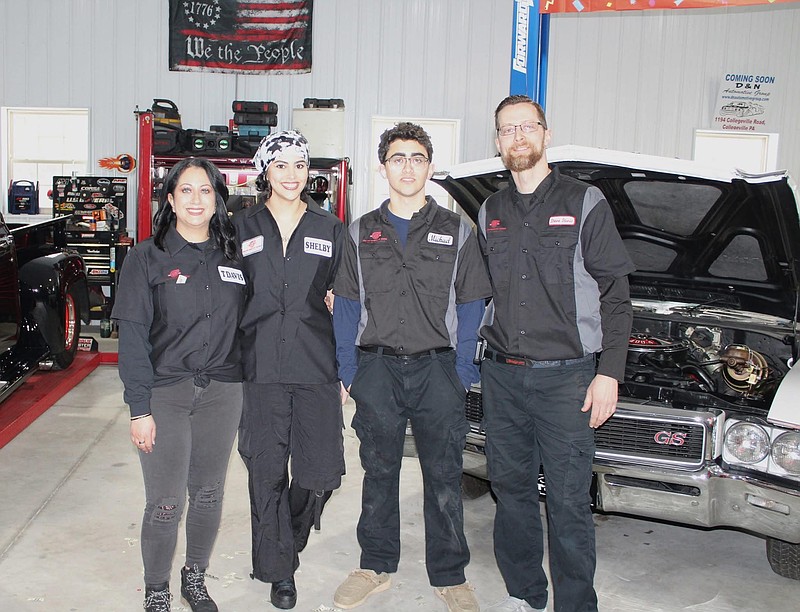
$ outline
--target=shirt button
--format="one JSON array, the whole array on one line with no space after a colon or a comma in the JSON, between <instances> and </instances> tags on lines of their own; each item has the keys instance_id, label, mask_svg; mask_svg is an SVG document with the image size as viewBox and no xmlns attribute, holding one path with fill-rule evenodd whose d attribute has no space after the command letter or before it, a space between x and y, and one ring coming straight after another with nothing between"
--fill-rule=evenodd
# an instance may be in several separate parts
<instances>
[{"instance_id":1,"label":"shirt button","mask_svg":"<svg viewBox=\"0 0 800 612\"><path fill-rule=\"evenodd\" d=\"M527 253L529 251L525 248L523 248L522 251L523 253Z\"/></svg>"},{"instance_id":2,"label":"shirt button","mask_svg":"<svg viewBox=\"0 0 800 612\"><path fill-rule=\"evenodd\" d=\"M524 281L525 280L529 277L525 274L521 275L521 277Z\"/></svg>"},{"instance_id":3,"label":"shirt button","mask_svg":"<svg viewBox=\"0 0 800 612\"><path fill-rule=\"evenodd\" d=\"M525 301L521 301L520 304L520 306L525 306L526 304L526 302Z\"/></svg>"},{"instance_id":4,"label":"shirt button","mask_svg":"<svg viewBox=\"0 0 800 612\"><path fill-rule=\"evenodd\" d=\"M403 263L402 266L402 268L406 268L406 263Z\"/></svg>"},{"instance_id":5,"label":"shirt button","mask_svg":"<svg viewBox=\"0 0 800 612\"><path fill-rule=\"evenodd\" d=\"M203 342L203 347L206 348L209 346L207 342L205 342L204 344Z\"/></svg>"},{"instance_id":6,"label":"shirt button","mask_svg":"<svg viewBox=\"0 0 800 612\"><path fill-rule=\"evenodd\" d=\"M521 335L525 335L526 333L526 331L525 330L521 330L520 333Z\"/></svg>"},{"instance_id":7,"label":"shirt button","mask_svg":"<svg viewBox=\"0 0 800 612\"><path fill-rule=\"evenodd\" d=\"M211 314L210 313L206 313L205 317L207 318L211 318Z\"/></svg>"},{"instance_id":8,"label":"shirt button","mask_svg":"<svg viewBox=\"0 0 800 612\"><path fill-rule=\"evenodd\" d=\"M205 261L203 260L202 259L199 263L201 264L199 265L205 265Z\"/></svg>"},{"instance_id":9,"label":"shirt button","mask_svg":"<svg viewBox=\"0 0 800 612\"><path fill-rule=\"evenodd\" d=\"M288 286L288 283L284 283L284 287L287 288L288 288L289 284Z\"/></svg>"},{"instance_id":10,"label":"shirt button","mask_svg":"<svg viewBox=\"0 0 800 612\"><path fill-rule=\"evenodd\" d=\"M287 256L286 259L287 261L291 261L292 257L291 256Z\"/></svg>"},{"instance_id":11,"label":"shirt button","mask_svg":"<svg viewBox=\"0 0 800 612\"><path fill-rule=\"evenodd\" d=\"M281 310L280 313L282 316L285 315L285 311Z\"/></svg>"},{"instance_id":12,"label":"shirt button","mask_svg":"<svg viewBox=\"0 0 800 612\"><path fill-rule=\"evenodd\" d=\"M398 349L398 352L402 352L404 351L404 347L400 346Z\"/></svg>"},{"instance_id":13,"label":"shirt button","mask_svg":"<svg viewBox=\"0 0 800 612\"><path fill-rule=\"evenodd\" d=\"M207 284L205 287L206 290L209 290L210 288L209 284L208 286Z\"/></svg>"},{"instance_id":14,"label":"shirt button","mask_svg":"<svg viewBox=\"0 0 800 612\"><path fill-rule=\"evenodd\" d=\"M405 320L404 319L400 319L400 324L404 324L405 322Z\"/></svg>"},{"instance_id":15,"label":"shirt button","mask_svg":"<svg viewBox=\"0 0 800 612\"><path fill-rule=\"evenodd\" d=\"M285 338L283 338L282 337L281 342L284 343L286 342Z\"/></svg>"},{"instance_id":16,"label":"shirt button","mask_svg":"<svg viewBox=\"0 0 800 612\"><path fill-rule=\"evenodd\" d=\"M529 227L530 223L529 225L529 222L524 222L524 224L522 224L526 227Z\"/></svg>"},{"instance_id":17,"label":"shirt button","mask_svg":"<svg viewBox=\"0 0 800 612\"><path fill-rule=\"evenodd\" d=\"M407 292L405 291L407 290L402 290L400 293L401 296L405 296Z\"/></svg>"}]
</instances>

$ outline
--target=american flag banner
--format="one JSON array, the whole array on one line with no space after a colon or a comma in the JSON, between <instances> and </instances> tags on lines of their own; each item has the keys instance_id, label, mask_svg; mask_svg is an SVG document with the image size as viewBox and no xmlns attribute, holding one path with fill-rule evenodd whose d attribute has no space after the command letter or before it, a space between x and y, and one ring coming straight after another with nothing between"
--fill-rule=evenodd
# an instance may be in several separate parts
<instances>
[{"instance_id":1,"label":"american flag banner","mask_svg":"<svg viewBox=\"0 0 800 612\"><path fill-rule=\"evenodd\" d=\"M169 66L172 71L203 71L253 74L265 71L281 74L308 73L311 69L311 48L313 0L169 0Z\"/></svg>"}]
</instances>

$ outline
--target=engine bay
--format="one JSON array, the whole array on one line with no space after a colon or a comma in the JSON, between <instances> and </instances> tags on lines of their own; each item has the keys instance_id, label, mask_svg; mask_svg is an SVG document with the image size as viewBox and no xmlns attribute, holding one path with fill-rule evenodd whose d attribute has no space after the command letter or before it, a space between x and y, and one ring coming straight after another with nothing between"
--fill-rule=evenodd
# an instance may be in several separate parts
<instances>
[{"instance_id":1,"label":"engine bay","mask_svg":"<svg viewBox=\"0 0 800 612\"><path fill-rule=\"evenodd\" d=\"M732 404L739 408L752 408L757 413L768 410L780 382L793 364L791 334L774 331L758 331L683 320L635 317L628 346L623 394L641 399L651 399L725 408Z\"/></svg>"}]
</instances>

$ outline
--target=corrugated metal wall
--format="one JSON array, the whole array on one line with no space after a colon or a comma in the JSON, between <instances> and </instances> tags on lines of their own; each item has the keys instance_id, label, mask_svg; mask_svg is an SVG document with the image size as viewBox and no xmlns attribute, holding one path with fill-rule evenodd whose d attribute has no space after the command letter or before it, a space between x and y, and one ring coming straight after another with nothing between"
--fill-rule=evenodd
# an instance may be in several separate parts
<instances>
[{"instance_id":1,"label":"corrugated metal wall","mask_svg":"<svg viewBox=\"0 0 800 612\"><path fill-rule=\"evenodd\" d=\"M346 149L354 164L356 213L367 194L369 161L375 154L370 138L370 118L374 115L461 119L461 154L464 161L494 154L491 114L498 101L507 93L511 40L512 0L316 0L314 8L313 72L304 76L263 76L168 72L167 65L168 6L166 0L0 0L0 106L90 107L91 111L91 159L135 152L134 107L147 108L155 97L173 99L181 110L184 127L203 128L228 121L232 99L266 99L278 102L280 127L289 127L292 107L300 106L304 97L344 98L346 106ZM573 143L691 158L694 127L708 128L720 80L726 72L767 72L779 78L781 100L771 107L781 134L779 163L800 176L800 136L794 116L800 89L795 58L800 57L800 9L793 4L763 7L561 15L552 17L549 84L547 109L556 144Z\"/></svg>"},{"instance_id":2,"label":"corrugated metal wall","mask_svg":"<svg viewBox=\"0 0 800 612\"><path fill-rule=\"evenodd\" d=\"M91 159L135 152L134 107L148 108L154 98L169 98L179 106L184 127L206 129L213 124L227 124L233 99L274 100L279 106L279 129L291 126L291 108L300 107L305 97L344 99L346 107L346 151L353 163L355 212L360 212L358 202L366 199L371 158L376 154L370 139L371 115L462 119L461 151L465 160L493 154L493 136L489 116L508 89L512 4L507 0L317 0L314 4L313 39L313 69L310 74L265 76L170 72L168 68L168 3L164 0L33 0L26 2L0 0L0 62L0 106L90 107L91 111Z\"/></svg>"},{"instance_id":3,"label":"corrugated metal wall","mask_svg":"<svg viewBox=\"0 0 800 612\"><path fill-rule=\"evenodd\" d=\"M800 131L797 116L797 102L800 98L800 79L796 58L800 57L800 5L783 4L774 6L755 6L743 8L577 14L552 16L551 24L550 67L547 112L555 144L578 144L692 159L694 129L720 129L712 124L714 106L723 77L726 73L775 75L774 96L769 105L770 132L780 132L778 166L790 169L796 180L800 175Z\"/></svg>"}]
</instances>

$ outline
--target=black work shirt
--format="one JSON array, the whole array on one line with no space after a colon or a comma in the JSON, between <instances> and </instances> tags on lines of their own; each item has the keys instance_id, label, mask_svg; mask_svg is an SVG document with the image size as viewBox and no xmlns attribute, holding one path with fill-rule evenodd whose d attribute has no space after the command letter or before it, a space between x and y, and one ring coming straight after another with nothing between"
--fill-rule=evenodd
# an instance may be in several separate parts
<instances>
[{"instance_id":1,"label":"black work shirt","mask_svg":"<svg viewBox=\"0 0 800 612\"><path fill-rule=\"evenodd\" d=\"M312 202L307 202L307 208L289 240L284 256L279 228L270 211L263 205L247 208L234 215L233 220L241 244L243 267L251 285L251 292L242 321L243 338L242 343L244 377L247 381L264 383L324 384L338 381L331 316L324 302L325 295L332 285L341 255L345 229L341 221Z\"/></svg>"},{"instance_id":2,"label":"black work shirt","mask_svg":"<svg viewBox=\"0 0 800 612\"><path fill-rule=\"evenodd\" d=\"M479 211L479 241L489 269L494 295L481 333L494 351L537 360L571 359L602 351L597 372L622 380L632 319L627 276L634 268L617 230L611 210L599 189L560 173L554 168L530 196L518 194L514 183L489 197Z\"/></svg>"},{"instance_id":3,"label":"black work shirt","mask_svg":"<svg viewBox=\"0 0 800 612\"><path fill-rule=\"evenodd\" d=\"M475 235L467 222L457 214L439 206L429 195L426 203L410 220L405 248L388 216L388 199L377 209L364 215L350 226L346 250L334 286L334 293L361 303L362 313L356 340L357 346L384 346L402 354L412 354L438 348L456 347L458 322L456 305L483 299L492 293Z\"/></svg>"},{"instance_id":4,"label":"black work shirt","mask_svg":"<svg viewBox=\"0 0 800 612\"><path fill-rule=\"evenodd\" d=\"M125 387L125 401L129 404L132 417L149 413L150 388L177 383L191 377L198 386L207 386L209 380L236 382L242 380L238 325L246 296L246 281L239 263L227 259L221 249L210 241L197 245L187 242L172 226L165 236L163 252L150 238L138 244L129 252L121 269L112 316L122 324L119 351L119 372ZM128 325L139 326L143 332L129 331Z\"/></svg>"}]
</instances>

